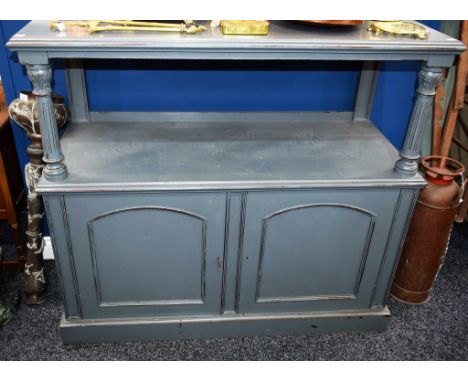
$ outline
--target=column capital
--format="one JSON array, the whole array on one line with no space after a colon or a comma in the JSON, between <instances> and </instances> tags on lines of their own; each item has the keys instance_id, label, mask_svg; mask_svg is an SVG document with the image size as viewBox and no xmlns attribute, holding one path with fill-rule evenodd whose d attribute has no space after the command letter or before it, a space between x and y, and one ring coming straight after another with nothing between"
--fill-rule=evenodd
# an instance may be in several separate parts
<instances>
[{"instance_id":1,"label":"column capital","mask_svg":"<svg viewBox=\"0 0 468 382\"><path fill-rule=\"evenodd\" d=\"M33 85L33 93L37 96L46 96L52 93L51 84L52 75L52 71L49 65L43 64L31 65L26 65L27 69L27 74Z\"/></svg>"},{"instance_id":2,"label":"column capital","mask_svg":"<svg viewBox=\"0 0 468 382\"><path fill-rule=\"evenodd\" d=\"M431 96L435 95L435 89L442 76L442 68L436 67L430 67L425 64L423 64L418 74L418 86L416 92L422 95Z\"/></svg>"}]
</instances>

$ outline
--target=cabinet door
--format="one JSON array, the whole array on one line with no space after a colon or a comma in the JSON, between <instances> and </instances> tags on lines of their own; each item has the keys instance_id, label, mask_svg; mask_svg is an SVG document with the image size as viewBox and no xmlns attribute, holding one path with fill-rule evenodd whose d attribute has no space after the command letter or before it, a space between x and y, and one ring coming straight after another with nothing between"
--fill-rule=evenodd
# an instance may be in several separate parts
<instances>
[{"instance_id":1,"label":"cabinet door","mask_svg":"<svg viewBox=\"0 0 468 382\"><path fill-rule=\"evenodd\" d=\"M376 284L399 194L398 190L320 190L308 191L250 192L247 197L240 278L239 312L272 312L326 310L369 309L374 288Z\"/></svg>"},{"instance_id":2,"label":"cabinet door","mask_svg":"<svg viewBox=\"0 0 468 382\"><path fill-rule=\"evenodd\" d=\"M224 241L225 193L194 193L148 194L107 194L66 196L64 207L67 213L72 251L82 309L83 318L194 314L209 314L218 313L220 309Z\"/></svg>"}]
</instances>

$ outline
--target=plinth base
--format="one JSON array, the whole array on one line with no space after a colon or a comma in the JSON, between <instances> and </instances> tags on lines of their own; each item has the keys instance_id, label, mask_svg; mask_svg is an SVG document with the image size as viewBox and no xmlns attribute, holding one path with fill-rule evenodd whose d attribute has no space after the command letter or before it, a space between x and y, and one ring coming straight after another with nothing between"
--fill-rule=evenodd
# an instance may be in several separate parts
<instances>
[{"instance_id":1,"label":"plinth base","mask_svg":"<svg viewBox=\"0 0 468 382\"><path fill-rule=\"evenodd\" d=\"M301 334L346 331L366 331L371 330L382 331L386 329L390 318L390 310L386 307L380 310L331 312L323 313L319 312L275 315L241 315L205 316L179 318L169 317L129 319L105 319L93 320L71 319L62 318L60 326L61 335L64 343L85 343L177 339L216 337L231 337L288 334Z\"/></svg>"}]
</instances>

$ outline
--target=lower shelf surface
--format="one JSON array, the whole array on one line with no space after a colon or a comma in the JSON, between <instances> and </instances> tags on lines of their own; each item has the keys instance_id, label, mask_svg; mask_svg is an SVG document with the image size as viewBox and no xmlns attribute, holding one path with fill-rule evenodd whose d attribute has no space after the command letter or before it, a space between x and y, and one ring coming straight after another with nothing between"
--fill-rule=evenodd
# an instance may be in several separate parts
<instances>
[{"instance_id":1,"label":"lower shelf surface","mask_svg":"<svg viewBox=\"0 0 468 382\"><path fill-rule=\"evenodd\" d=\"M316 187L333 185L343 187L384 186L421 187L426 184L419 174L404 178L393 170L396 161L399 157L398 152L370 120L353 121L334 113L189 113L161 113L154 121L134 122L115 121L70 124L60 141L69 173L67 179L52 182L42 178L38 188L39 193L68 192L167 190L298 188Z\"/></svg>"},{"instance_id":2,"label":"lower shelf surface","mask_svg":"<svg viewBox=\"0 0 468 382\"><path fill-rule=\"evenodd\" d=\"M146 318L93 320L71 319L62 318L60 328L64 343L89 343L150 340L220 337L255 336L288 334L303 334L346 331L367 331L371 330L382 331L386 329L390 318L390 310L386 307L378 310L358 311L322 312L269 315L233 315L175 318Z\"/></svg>"}]
</instances>

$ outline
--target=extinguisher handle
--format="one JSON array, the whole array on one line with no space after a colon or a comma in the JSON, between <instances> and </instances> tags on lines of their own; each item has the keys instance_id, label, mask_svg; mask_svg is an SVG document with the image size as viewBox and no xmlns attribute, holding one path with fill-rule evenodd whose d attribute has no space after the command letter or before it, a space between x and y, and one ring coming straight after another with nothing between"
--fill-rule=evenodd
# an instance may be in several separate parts
<instances>
[{"instance_id":1,"label":"extinguisher handle","mask_svg":"<svg viewBox=\"0 0 468 382\"><path fill-rule=\"evenodd\" d=\"M468 184L468 179L464 179L463 172L461 175L461 184L459 194L459 200L461 204L463 202L463 198L465 191L466 188Z\"/></svg>"},{"instance_id":2,"label":"extinguisher handle","mask_svg":"<svg viewBox=\"0 0 468 382\"><path fill-rule=\"evenodd\" d=\"M421 161L421 166L425 169L426 175L433 179L451 180L458 176L463 176L465 169L462 163L451 158L440 156L425 156Z\"/></svg>"}]
</instances>

